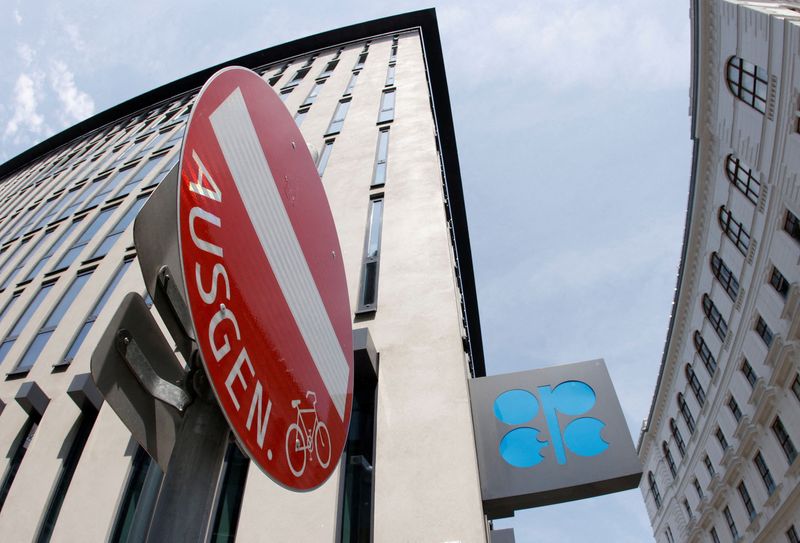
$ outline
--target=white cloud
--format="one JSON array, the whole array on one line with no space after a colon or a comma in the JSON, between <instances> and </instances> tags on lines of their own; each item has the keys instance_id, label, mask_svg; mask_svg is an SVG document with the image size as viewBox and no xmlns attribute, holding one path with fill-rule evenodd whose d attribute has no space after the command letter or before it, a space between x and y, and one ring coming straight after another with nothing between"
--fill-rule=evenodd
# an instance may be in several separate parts
<instances>
[{"instance_id":1,"label":"white cloud","mask_svg":"<svg viewBox=\"0 0 800 543\"><path fill-rule=\"evenodd\" d=\"M11 118L6 124L4 132L4 138L15 136L22 130L38 135L47 130L43 116L37 110L41 95L41 74L35 73L28 74L23 73L18 76L14 87L13 106L13 113Z\"/></svg>"},{"instance_id":2,"label":"white cloud","mask_svg":"<svg viewBox=\"0 0 800 543\"><path fill-rule=\"evenodd\" d=\"M23 20L21 14L20 14L18 9L14 9L13 13L16 24L19 26L21 25Z\"/></svg>"},{"instance_id":3,"label":"white cloud","mask_svg":"<svg viewBox=\"0 0 800 543\"><path fill-rule=\"evenodd\" d=\"M93 114L95 105L93 100L89 94L78 89L75 83L74 76L65 63L61 61L52 61L49 79L51 87L56 94L58 100L63 108L60 120L65 126L73 122L82 120Z\"/></svg>"},{"instance_id":4,"label":"white cloud","mask_svg":"<svg viewBox=\"0 0 800 543\"><path fill-rule=\"evenodd\" d=\"M16 49L18 57L21 59L26 66L30 66L33 62L36 52L31 46L25 43L18 43Z\"/></svg>"}]
</instances>

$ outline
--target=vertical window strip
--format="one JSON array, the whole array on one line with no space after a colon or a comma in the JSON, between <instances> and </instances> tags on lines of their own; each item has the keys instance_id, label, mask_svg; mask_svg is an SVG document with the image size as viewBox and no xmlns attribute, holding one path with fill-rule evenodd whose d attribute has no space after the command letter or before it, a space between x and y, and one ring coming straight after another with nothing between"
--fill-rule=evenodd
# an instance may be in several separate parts
<instances>
[{"instance_id":1,"label":"vertical window strip","mask_svg":"<svg viewBox=\"0 0 800 543\"><path fill-rule=\"evenodd\" d=\"M315 82L313 86L306 97L301 106L309 106L313 104L316 100L326 80L322 79Z\"/></svg>"},{"instance_id":2,"label":"vertical window strip","mask_svg":"<svg viewBox=\"0 0 800 543\"><path fill-rule=\"evenodd\" d=\"M46 543L50 541L59 514L72 479L96 420L98 412L93 406L87 406L81 413L77 430L73 438L66 457L62 463L57 478L56 485L45 510L45 514L36 539L36 543Z\"/></svg>"},{"instance_id":3,"label":"vertical window strip","mask_svg":"<svg viewBox=\"0 0 800 543\"><path fill-rule=\"evenodd\" d=\"M387 169L389 138L389 128L384 128L379 130L375 161L372 182L372 187L377 187L385 184L387 177Z\"/></svg>"},{"instance_id":4,"label":"vertical window strip","mask_svg":"<svg viewBox=\"0 0 800 543\"><path fill-rule=\"evenodd\" d=\"M156 168L161 162L164 157L164 153L147 159L143 165L114 195L115 198L121 197L130 193L146 178L148 174Z\"/></svg>"},{"instance_id":5,"label":"vertical window strip","mask_svg":"<svg viewBox=\"0 0 800 543\"><path fill-rule=\"evenodd\" d=\"M727 405L737 423L741 421L743 415L739 406L732 394L728 400Z\"/></svg>"},{"instance_id":6,"label":"vertical window strip","mask_svg":"<svg viewBox=\"0 0 800 543\"><path fill-rule=\"evenodd\" d=\"M711 537L712 541L712 543L721 543L715 527L712 527L709 533Z\"/></svg>"},{"instance_id":7,"label":"vertical window strip","mask_svg":"<svg viewBox=\"0 0 800 543\"><path fill-rule=\"evenodd\" d=\"M666 462L673 478L676 478L677 474L676 464L675 463L668 444L665 440L662 444L662 451Z\"/></svg>"},{"instance_id":8,"label":"vertical window strip","mask_svg":"<svg viewBox=\"0 0 800 543\"><path fill-rule=\"evenodd\" d=\"M214 522L209 540L210 543L232 543L235 539L250 461L248 457L241 452L237 444L232 441L227 449L224 465L224 472L214 518Z\"/></svg>"},{"instance_id":9,"label":"vertical window strip","mask_svg":"<svg viewBox=\"0 0 800 543\"><path fill-rule=\"evenodd\" d=\"M88 270L78 275L64 294L61 299L51 312L31 342L14 370L15 373L27 372L31 369L45 348L50 338L53 334L63 318L91 276L93 270Z\"/></svg>"},{"instance_id":10,"label":"vertical window strip","mask_svg":"<svg viewBox=\"0 0 800 543\"><path fill-rule=\"evenodd\" d=\"M678 448L678 449L682 459L685 455L685 443L675 420L671 418L669 423L670 427L670 430Z\"/></svg>"},{"instance_id":11,"label":"vertical window strip","mask_svg":"<svg viewBox=\"0 0 800 543\"><path fill-rule=\"evenodd\" d=\"M119 206L119 203L113 206L103 209L90 223L78 239L68 251L64 253L61 258L55 266L53 270L58 270L66 268L74 262L77 257L97 233L104 224Z\"/></svg>"},{"instance_id":12,"label":"vertical window strip","mask_svg":"<svg viewBox=\"0 0 800 543\"><path fill-rule=\"evenodd\" d=\"M703 459L704 464L709 474L709 476L713 478L716 472L715 471L713 464L708 455L705 455Z\"/></svg>"},{"instance_id":13,"label":"vertical window strip","mask_svg":"<svg viewBox=\"0 0 800 543\"><path fill-rule=\"evenodd\" d=\"M54 285L52 282L41 286L39 290L31 300L26 308L16 321L11 330L0 345L0 364L2 363L14 344L18 337L23 331L31 318Z\"/></svg>"},{"instance_id":14,"label":"vertical window strip","mask_svg":"<svg viewBox=\"0 0 800 543\"><path fill-rule=\"evenodd\" d=\"M351 75L350 79L345 90L343 94L345 96L349 96L353 91L357 82L360 72L355 70Z\"/></svg>"},{"instance_id":15,"label":"vertical window strip","mask_svg":"<svg viewBox=\"0 0 800 543\"><path fill-rule=\"evenodd\" d=\"M729 444L724 434L718 426L715 432L715 436L723 452L729 448Z\"/></svg>"},{"instance_id":16,"label":"vertical window strip","mask_svg":"<svg viewBox=\"0 0 800 543\"><path fill-rule=\"evenodd\" d=\"M91 256L90 259L98 258L106 255L125 231L138 214L148 198L148 194L138 197L124 215L119 219L115 225L109 232Z\"/></svg>"},{"instance_id":17,"label":"vertical window strip","mask_svg":"<svg viewBox=\"0 0 800 543\"><path fill-rule=\"evenodd\" d=\"M661 509L661 498L657 483L654 475L651 470L648 474L648 483L650 491L657 509Z\"/></svg>"},{"instance_id":18,"label":"vertical window strip","mask_svg":"<svg viewBox=\"0 0 800 543\"><path fill-rule=\"evenodd\" d=\"M5 260L0 266L0 273L1 275L5 268L10 262L12 262L17 255L27 244L30 240L30 238L27 238L20 241L12 251L6 250L9 254Z\"/></svg>"},{"instance_id":19,"label":"vertical window strip","mask_svg":"<svg viewBox=\"0 0 800 543\"><path fill-rule=\"evenodd\" d=\"M41 247L45 245L51 237L54 231L52 229L45 232L30 249L17 265L8 275L0 286L0 290L4 290L6 288L12 283L16 276L28 263L32 255L36 253L39 249Z\"/></svg>"},{"instance_id":20,"label":"vertical window strip","mask_svg":"<svg viewBox=\"0 0 800 543\"><path fill-rule=\"evenodd\" d=\"M708 294L704 294L702 300L703 310L710 324L717 334L720 340L724 341L727 333L728 327L720 312Z\"/></svg>"},{"instance_id":21,"label":"vertical window strip","mask_svg":"<svg viewBox=\"0 0 800 543\"><path fill-rule=\"evenodd\" d=\"M70 223L70 224L59 237L50 247L45 254L42 255L37 262L28 272L23 280L23 282L32 280L47 264L49 260L59 249L66 239L68 239L83 219L82 217Z\"/></svg>"},{"instance_id":22,"label":"vertical window strip","mask_svg":"<svg viewBox=\"0 0 800 543\"><path fill-rule=\"evenodd\" d=\"M781 417L776 417L776 418L772 425L772 429L787 459L789 465L792 465L795 461L798 455L797 451L787 431L780 418Z\"/></svg>"},{"instance_id":23,"label":"vertical window strip","mask_svg":"<svg viewBox=\"0 0 800 543\"><path fill-rule=\"evenodd\" d=\"M751 521L755 518L756 514L755 508L748 490L744 482L740 481L741 482L737 485L737 489L743 504L746 510Z\"/></svg>"},{"instance_id":24,"label":"vertical window strip","mask_svg":"<svg viewBox=\"0 0 800 543\"><path fill-rule=\"evenodd\" d=\"M387 73L385 82L385 86L389 87L395 85L395 80L396 66L394 63L390 63L387 69Z\"/></svg>"},{"instance_id":25,"label":"vertical window strip","mask_svg":"<svg viewBox=\"0 0 800 543\"><path fill-rule=\"evenodd\" d=\"M693 434L696 428L695 421L688 405L683 394L678 392L677 400L680 412L691 434Z\"/></svg>"},{"instance_id":26,"label":"vertical window strip","mask_svg":"<svg viewBox=\"0 0 800 543\"><path fill-rule=\"evenodd\" d=\"M747 359L744 359L740 367L741 372L742 371L743 375L751 387L752 388L754 387L758 377Z\"/></svg>"},{"instance_id":27,"label":"vertical window strip","mask_svg":"<svg viewBox=\"0 0 800 543\"><path fill-rule=\"evenodd\" d=\"M342 99L337 105L325 135L334 135L340 133L350 105L350 99Z\"/></svg>"},{"instance_id":28,"label":"vertical window strip","mask_svg":"<svg viewBox=\"0 0 800 543\"><path fill-rule=\"evenodd\" d=\"M703 491L698 479L695 477L692 482L694 488L699 499L702 500L704 495Z\"/></svg>"},{"instance_id":29,"label":"vertical window strip","mask_svg":"<svg viewBox=\"0 0 800 543\"><path fill-rule=\"evenodd\" d=\"M383 91L381 99L379 115L378 116L378 123L390 122L394 120L395 108L395 93L396 89L393 88Z\"/></svg>"},{"instance_id":30,"label":"vertical window strip","mask_svg":"<svg viewBox=\"0 0 800 543\"><path fill-rule=\"evenodd\" d=\"M136 542L145 540L163 477L163 473L158 465L141 446L137 446L137 450L133 458L130 472L121 504L117 513L111 541L118 543Z\"/></svg>"},{"instance_id":31,"label":"vertical window strip","mask_svg":"<svg viewBox=\"0 0 800 543\"><path fill-rule=\"evenodd\" d=\"M768 495L772 495L776 488L775 482L771 475L771 473L760 451L758 451L755 456L753 461L766 488Z\"/></svg>"},{"instance_id":32,"label":"vertical window strip","mask_svg":"<svg viewBox=\"0 0 800 543\"><path fill-rule=\"evenodd\" d=\"M377 307L378 281L384 200L382 196L370 200L368 219L368 228L366 234L364 256L362 266L358 305L357 312L367 312L375 311Z\"/></svg>"},{"instance_id":33,"label":"vertical window strip","mask_svg":"<svg viewBox=\"0 0 800 543\"><path fill-rule=\"evenodd\" d=\"M34 412L29 416L18 435L15 443L13 449L0 489L0 511L2 511L5 502L23 459L29 447L38 427L40 420L39 414Z\"/></svg>"},{"instance_id":34,"label":"vertical window strip","mask_svg":"<svg viewBox=\"0 0 800 543\"><path fill-rule=\"evenodd\" d=\"M72 341L62 361L58 362L53 366L59 366L71 363L75 357L83 342L111 296L131 264L133 260L126 260L121 264L108 284L102 294L89 313L80 329Z\"/></svg>"},{"instance_id":35,"label":"vertical window strip","mask_svg":"<svg viewBox=\"0 0 800 543\"><path fill-rule=\"evenodd\" d=\"M325 170L331 154L333 145L335 140L334 139L330 139L325 141L322 152L320 155L317 166L318 175L321 177Z\"/></svg>"}]
</instances>

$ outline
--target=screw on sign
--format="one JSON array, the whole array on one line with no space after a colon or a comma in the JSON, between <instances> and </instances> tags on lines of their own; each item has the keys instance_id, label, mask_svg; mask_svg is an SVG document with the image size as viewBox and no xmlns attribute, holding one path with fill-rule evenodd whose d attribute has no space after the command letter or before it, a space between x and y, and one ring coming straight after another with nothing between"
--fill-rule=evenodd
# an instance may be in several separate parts
<instances>
[{"instance_id":1,"label":"screw on sign","mask_svg":"<svg viewBox=\"0 0 800 543\"><path fill-rule=\"evenodd\" d=\"M330 208L311 156L294 121L274 91L256 73L238 67L221 70L208 81L196 100L184 142L178 198L179 235L183 275L197 341L212 387L224 413L245 452L275 481L293 490L309 490L321 485L335 468L346 441L352 402L353 360L349 302L340 248Z\"/></svg>"}]
</instances>

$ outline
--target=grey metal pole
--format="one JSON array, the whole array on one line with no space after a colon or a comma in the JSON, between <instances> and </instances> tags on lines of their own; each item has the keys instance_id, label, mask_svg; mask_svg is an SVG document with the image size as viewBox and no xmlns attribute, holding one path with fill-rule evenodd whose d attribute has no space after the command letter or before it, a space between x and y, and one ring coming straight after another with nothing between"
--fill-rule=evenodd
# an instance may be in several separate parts
<instances>
[{"instance_id":1,"label":"grey metal pole","mask_svg":"<svg viewBox=\"0 0 800 543\"><path fill-rule=\"evenodd\" d=\"M196 366L190 381L194 389L195 399L186 410L183 423L179 431L155 508L147 539L148 543L181 542L193 543L206 541L214 501L217 482L228 444L229 427L211 390L204 370Z\"/></svg>"}]
</instances>

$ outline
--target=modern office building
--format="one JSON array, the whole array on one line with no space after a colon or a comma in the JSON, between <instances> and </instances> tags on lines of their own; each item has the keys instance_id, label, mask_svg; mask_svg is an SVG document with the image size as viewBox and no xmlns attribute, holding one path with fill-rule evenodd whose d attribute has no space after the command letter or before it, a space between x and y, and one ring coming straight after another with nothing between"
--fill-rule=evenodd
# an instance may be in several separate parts
<instances>
[{"instance_id":1,"label":"modern office building","mask_svg":"<svg viewBox=\"0 0 800 543\"><path fill-rule=\"evenodd\" d=\"M800 538L800 373L800 182L800 7L796 4L726 0L694 0L691 6L692 37L691 126L694 150L682 257L665 349L650 413L640 437L639 452L645 473L640 484L657 542L732 542L745 541L796 543Z\"/></svg>"},{"instance_id":2,"label":"modern office building","mask_svg":"<svg viewBox=\"0 0 800 543\"><path fill-rule=\"evenodd\" d=\"M468 391L468 379L485 374L470 250L455 139L435 12L428 10L358 24L273 47L226 63L254 69L278 93L318 156L317 165L337 225L348 282L354 329L368 329L376 354L356 377L354 413L346 452L333 476L316 491L295 494L271 482L232 444L218 482L217 498L209 529L211 541L486 541L490 536L482 508ZM139 541L147 530L163 474L105 402L99 401L87 377L92 352L125 293L145 291L132 239L132 221L156 186L177 162L185 128L197 91L220 66L213 67L124 102L56 135L0 166L0 486L0 532L7 541ZM780 448L764 448L778 481ZM777 336L785 329L771 307L764 315ZM790 282L797 274L787 261L775 262ZM782 420L791 436L797 436L796 420L786 417ZM790 259L794 241L782 233L786 255ZM753 367L761 371L763 358L753 357Z\"/></svg>"}]
</instances>

